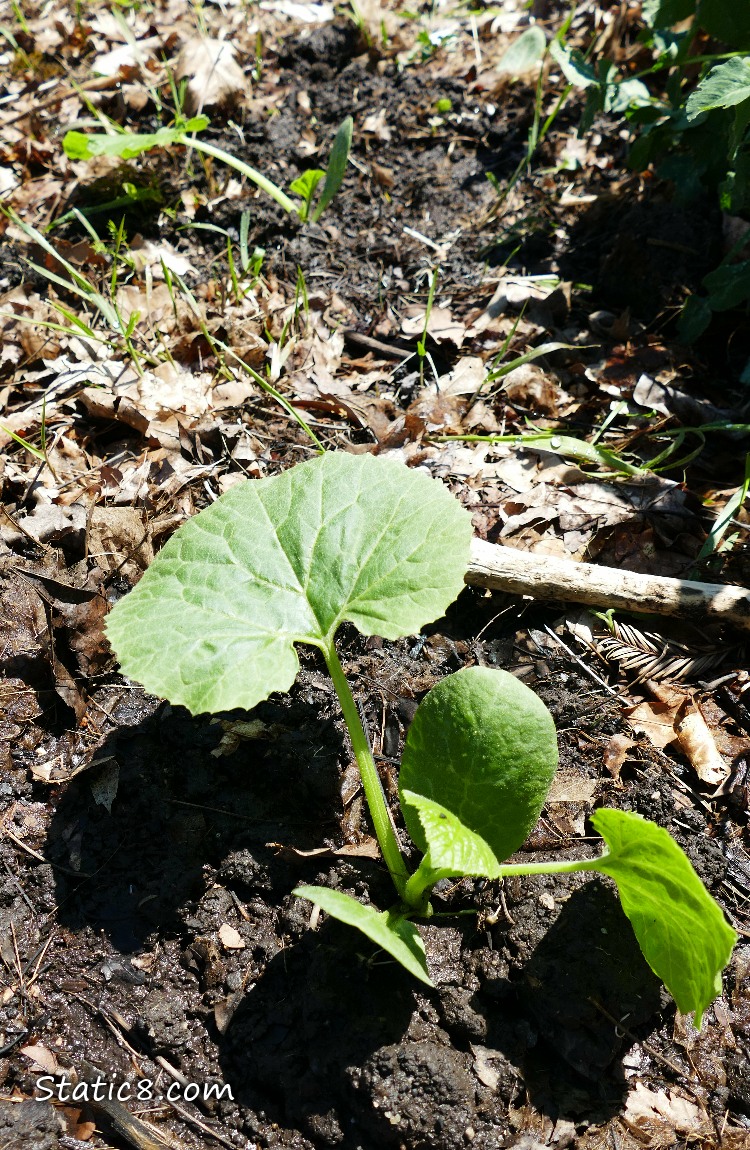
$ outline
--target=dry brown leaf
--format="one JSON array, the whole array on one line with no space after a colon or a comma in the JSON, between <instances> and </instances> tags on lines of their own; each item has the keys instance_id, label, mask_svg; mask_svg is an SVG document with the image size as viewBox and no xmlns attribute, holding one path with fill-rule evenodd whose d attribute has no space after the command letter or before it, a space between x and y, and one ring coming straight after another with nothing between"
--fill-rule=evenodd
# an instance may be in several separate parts
<instances>
[{"instance_id":1,"label":"dry brown leaf","mask_svg":"<svg viewBox=\"0 0 750 1150\"><path fill-rule=\"evenodd\" d=\"M31 1060L35 1070L38 1070L46 1074L55 1074L59 1069L59 1064L54 1054L41 1043L24 1046L20 1048L20 1053Z\"/></svg>"},{"instance_id":2,"label":"dry brown leaf","mask_svg":"<svg viewBox=\"0 0 750 1150\"><path fill-rule=\"evenodd\" d=\"M438 343L445 342L452 342L457 348L461 346L466 334L466 328L464 324L453 320L450 309L434 306L431 311L427 325L427 331ZM418 305L412 305L405 309L404 316L401 325L403 334L421 336L425 327L426 308Z\"/></svg>"},{"instance_id":3,"label":"dry brown leaf","mask_svg":"<svg viewBox=\"0 0 750 1150\"><path fill-rule=\"evenodd\" d=\"M218 934L220 940L223 946L226 950L238 950L245 949L246 944L237 930L229 924L223 923L219 929Z\"/></svg>"},{"instance_id":4,"label":"dry brown leaf","mask_svg":"<svg viewBox=\"0 0 750 1150\"><path fill-rule=\"evenodd\" d=\"M676 740L677 736L674 726L674 710L663 703L644 702L630 709L626 712L629 723L635 732L645 734L653 745L659 749L663 749Z\"/></svg>"},{"instance_id":5,"label":"dry brown leaf","mask_svg":"<svg viewBox=\"0 0 750 1150\"><path fill-rule=\"evenodd\" d=\"M717 786L729 776L729 770L717 748L716 743L694 698L690 693L664 684L651 682L649 685L652 692L659 701L674 709L674 726L678 742L700 779L710 786Z\"/></svg>"},{"instance_id":6,"label":"dry brown leaf","mask_svg":"<svg viewBox=\"0 0 750 1150\"><path fill-rule=\"evenodd\" d=\"M619 779L621 768L629 756L628 752L636 744L634 740L623 734L615 734L611 738L604 753L603 760L604 766L613 778Z\"/></svg>"},{"instance_id":7,"label":"dry brown leaf","mask_svg":"<svg viewBox=\"0 0 750 1150\"><path fill-rule=\"evenodd\" d=\"M486 369L483 360L477 356L470 356L460 359L454 368L448 373L440 377L437 383L431 382L428 389L433 392L437 391L442 394L457 395L475 395L484 382Z\"/></svg>"},{"instance_id":8,"label":"dry brown leaf","mask_svg":"<svg viewBox=\"0 0 750 1150\"><path fill-rule=\"evenodd\" d=\"M91 1139L96 1130L96 1123L92 1121L85 1121L81 1122L81 1109L69 1106L61 1106L58 1112L64 1117L67 1127L67 1132L71 1137L80 1142L85 1142Z\"/></svg>"},{"instance_id":9,"label":"dry brown leaf","mask_svg":"<svg viewBox=\"0 0 750 1150\"><path fill-rule=\"evenodd\" d=\"M593 798L599 782L595 779L590 779L578 774L561 772L558 771L554 778L547 797L547 803L589 803Z\"/></svg>"},{"instance_id":10,"label":"dry brown leaf","mask_svg":"<svg viewBox=\"0 0 750 1150\"><path fill-rule=\"evenodd\" d=\"M98 566L107 573L117 572L123 574L131 583L136 581L151 563L154 555L149 528L142 511L132 507L115 507L107 505L97 505L91 510L88 533L88 558L96 560Z\"/></svg>"},{"instance_id":11,"label":"dry brown leaf","mask_svg":"<svg viewBox=\"0 0 750 1150\"><path fill-rule=\"evenodd\" d=\"M392 131L387 122L387 113L385 108L380 108L377 113L372 113L365 117L360 129L362 134L368 134L372 135L377 139L383 142L389 142L392 137Z\"/></svg>"},{"instance_id":12,"label":"dry brown leaf","mask_svg":"<svg viewBox=\"0 0 750 1150\"><path fill-rule=\"evenodd\" d=\"M571 396L560 387L558 383L544 372L536 364L522 364L510 372L502 379L502 389L511 403L520 404L536 412L561 417L569 413L576 403ZM537 446L544 450L544 444Z\"/></svg>"},{"instance_id":13,"label":"dry brown leaf","mask_svg":"<svg viewBox=\"0 0 750 1150\"><path fill-rule=\"evenodd\" d=\"M672 1091L653 1091L639 1082L629 1094L623 1118L639 1127L647 1129L650 1124L654 1122L667 1125L676 1133L697 1135L700 1129L707 1121L705 1112L695 1103Z\"/></svg>"},{"instance_id":14,"label":"dry brown leaf","mask_svg":"<svg viewBox=\"0 0 750 1150\"><path fill-rule=\"evenodd\" d=\"M265 843L268 848L276 850L281 854L291 858L308 858L328 856L360 857L374 859L380 859L380 851L376 839L366 836L361 842L345 844L338 848L323 847L304 850L274 842Z\"/></svg>"},{"instance_id":15,"label":"dry brown leaf","mask_svg":"<svg viewBox=\"0 0 750 1150\"><path fill-rule=\"evenodd\" d=\"M232 44L217 39L194 36L184 44L177 61L175 73L178 81L188 78L185 103L187 114L193 115L208 107L229 104L247 91L246 77L236 59L236 50Z\"/></svg>"},{"instance_id":16,"label":"dry brown leaf","mask_svg":"<svg viewBox=\"0 0 750 1150\"><path fill-rule=\"evenodd\" d=\"M645 702L630 710L628 717L631 726L646 733L653 744L661 749L676 741L702 782L712 787L717 786L728 777L730 770L721 755L711 732L689 692L650 681L649 688L656 699L655 703Z\"/></svg>"}]
</instances>

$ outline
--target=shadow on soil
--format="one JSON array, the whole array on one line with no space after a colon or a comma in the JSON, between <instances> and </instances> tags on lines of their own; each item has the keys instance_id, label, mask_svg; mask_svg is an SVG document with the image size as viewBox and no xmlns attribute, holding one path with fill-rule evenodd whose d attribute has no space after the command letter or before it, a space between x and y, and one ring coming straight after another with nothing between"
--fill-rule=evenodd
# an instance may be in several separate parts
<instances>
[{"instance_id":1,"label":"shadow on soil","mask_svg":"<svg viewBox=\"0 0 750 1150\"><path fill-rule=\"evenodd\" d=\"M505 1145L510 1105L521 1105L520 1082L534 1107L551 1118L605 1120L620 1111L626 1084L617 1058L627 1040L616 1027L617 1019L636 1032L660 1009L660 994L611 889L598 879L574 889L558 882L544 904L543 887L524 882L519 901L511 904L513 923L495 927L491 942L471 918L428 929L428 950L441 987L427 995L408 975L357 933L329 920L317 933L308 929L310 906L289 896L299 880L338 883L384 907L391 896L387 879L372 860L299 859L269 848L278 841L309 850L337 831L341 735L314 702L294 700L266 703L253 714L268 726L263 740L245 744L229 758L213 757L222 728L166 708L113 746L121 771L112 815L94 800L87 772L71 782L52 823L47 850L51 862L81 868L83 880L56 871L60 921L71 929L105 935L129 971L128 957L170 935L188 958L231 917L233 896L249 909L247 948L232 960L244 992L224 1034L215 1031L209 1007L205 1025L224 1078L238 1103L258 1118L258 1135L272 1123L301 1131L319 1147L418 1147L453 1150L473 1128L489 1150ZM194 1014L208 987L215 990L204 1002L224 1001L226 968L212 984L199 962L190 1001L181 1001L179 985L163 987L175 1010ZM133 978L150 990L149 976L132 967ZM479 1067L494 1067L494 1083Z\"/></svg>"}]
</instances>

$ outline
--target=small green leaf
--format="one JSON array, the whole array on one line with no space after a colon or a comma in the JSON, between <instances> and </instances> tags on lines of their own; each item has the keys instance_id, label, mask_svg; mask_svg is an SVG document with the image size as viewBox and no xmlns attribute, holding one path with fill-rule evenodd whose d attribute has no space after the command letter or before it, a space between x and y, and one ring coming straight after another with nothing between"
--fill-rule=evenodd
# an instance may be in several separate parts
<instances>
[{"instance_id":1,"label":"small green leaf","mask_svg":"<svg viewBox=\"0 0 750 1150\"><path fill-rule=\"evenodd\" d=\"M708 302L713 311L727 310L745 302L750 296L750 260L744 260L734 264L723 262L705 277L703 282L709 293Z\"/></svg>"},{"instance_id":2,"label":"small green leaf","mask_svg":"<svg viewBox=\"0 0 750 1150\"><path fill-rule=\"evenodd\" d=\"M617 83L608 85L606 91L604 102L604 111L618 113L627 111L632 108L648 107L654 102L647 86L643 82L637 79L627 79Z\"/></svg>"},{"instance_id":3,"label":"small green leaf","mask_svg":"<svg viewBox=\"0 0 750 1150\"><path fill-rule=\"evenodd\" d=\"M647 23L653 27L660 28L668 28L695 14L696 0L643 0L642 8L643 16Z\"/></svg>"},{"instance_id":4,"label":"small green leaf","mask_svg":"<svg viewBox=\"0 0 750 1150\"><path fill-rule=\"evenodd\" d=\"M319 169L308 169L299 176L290 184L289 189L293 193L301 196L308 202L314 191L321 179L323 179L325 172Z\"/></svg>"},{"instance_id":5,"label":"small green leaf","mask_svg":"<svg viewBox=\"0 0 750 1150\"><path fill-rule=\"evenodd\" d=\"M599 83L595 68L588 64L579 49L572 49L555 39L550 44L549 49L550 53L562 71L566 80L575 87L579 89L586 89Z\"/></svg>"},{"instance_id":6,"label":"small green leaf","mask_svg":"<svg viewBox=\"0 0 750 1150\"><path fill-rule=\"evenodd\" d=\"M441 615L462 590L472 535L470 516L440 482L395 460L328 452L272 478L240 483L178 530L130 594L120 601L109 615L107 632L125 673L153 692L198 713L253 707L275 691L288 691L300 667L293 644L301 642L327 648L341 622L350 621L363 633L392 639L411 634Z\"/></svg>"},{"instance_id":7,"label":"small green leaf","mask_svg":"<svg viewBox=\"0 0 750 1150\"><path fill-rule=\"evenodd\" d=\"M496 67L499 72L514 75L521 75L531 69L544 55L547 45L546 37L542 29L537 25L532 25L523 32L508 48L500 59Z\"/></svg>"},{"instance_id":8,"label":"small green leaf","mask_svg":"<svg viewBox=\"0 0 750 1150\"><path fill-rule=\"evenodd\" d=\"M500 670L472 666L445 678L430 691L418 708L406 739L399 781L402 803L407 790L434 801L456 816L464 826L484 840L499 861L506 859L523 843L537 821L557 765L557 741L553 718L538 696L515 677ZM417 809L406 805L405 818L410 835L424 853L428 843Z\"/></svg>"},{"instance_id":9,"label":"small green leaf","mask_svg":"<svg viewBox=\"0 0 750 1150\"><path fill-rule=\"evenodd\" d=\"M429 868L433 873L432 884L442 879L457 876L494 878L498 876L500 864L487 843L478 835L465 826L456 815L439 804L409 790L403 790L401 796L404 810L415 811L421 824L428 850Z\"/></svg>"},{"instance_id":10,"label":"small green leaf","mask_svg":"<svg viewBox=\"0 0 750 1150\"><path fill-rule=\"evenodd\" d=\"M690 123L705 112L719 108L725 108L742 103L750 98L750 58L734 57L724 63L714 67L689 96L686 102L687 119Z\"/></svg>"},{"instance_id":11,"label":"small green leaf","mask_svg":"<svg viewBox=\"0 0 750 1150\"><path fill-rule=\"evenodd\" d=\"M88 135L75 131L68 131L63 140L63 147L66 155L75 160L83 160L102 155L118 157L125 159L134 158L155 147L169 147L186 142L184 138L187 133L200 131L208 125L208 119L204 116L198 116L174 128L162 128L152 134L136 134L128 132L113 134L96 134Z\"/></svg>"},{"instance_id":12,"label":"small green leaf","mask_svg":"<svg viewBox=\"0 0 750 1150\"><path fill-rule=\"evenodd\" d=\"M708 328L713 317L713 312L710 300L696 295L690 295L684 305L679 319L678 334L681 343L690 344L700 337Z\"/></svg>"},{"instance_id":13,"label":"small green leaf","mask_svg":"<svg viewBox=\"0 0 750 1150\"><path fill-rule=\"evenodd\" d=\"M339 127L335 136L329 157L323 190L319 201L311 218L313 223L317 223L325 209L337 193L343 181L351 148L353 129L353 121L351 117L347 117Z\"/></svg>"},{"instance_id":14,"label":"small green leaf","mask_svg":"<svg viewBox=\"0 0 750 1150\"><path fill-rule=\"evenodd\" d=\"M314 886L301 886L292 891L294 895L305 898L318 905L328 914L334 918L358 929L379 947L387 952L418 979L430 986L434 986L427 968L424 944L416 926L396 911L379 912L369 906L364 905L345 893L327 888Z\"/></svg>"},{"instance_id":15,"label":"small green leaf","mask_svg":"<svg viewBox=\"0 0 750 1150\"><path fill-rule=\"evenodd\" d=\"M721 973L729 960L738 935L728 924L720 907L709 894L684 853L665 830L635 814L603 808L592 816L592 824L608 845L609 852L591 864L591 868L612 877L617 884L624 912L630 920L646 961L668 989L682 1013L695 1012L695 1024L699 1029L704 1010L721 991Z\"/></svg>"}]
</instances>

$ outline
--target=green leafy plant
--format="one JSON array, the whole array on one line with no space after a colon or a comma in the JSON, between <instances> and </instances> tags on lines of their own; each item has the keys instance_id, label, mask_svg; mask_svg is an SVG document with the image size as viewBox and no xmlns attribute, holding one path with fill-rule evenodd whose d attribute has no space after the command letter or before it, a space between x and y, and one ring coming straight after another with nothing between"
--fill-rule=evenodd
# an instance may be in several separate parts
<instances>
[{"instance_id":1,"label":"green leafy plant","mask_svg":"<svg viewBox=\"0 0 750 1150\"><path fill-rule=\"evenodd\" d=\"M337 631L346 620L364 634L393 639L411 634L441 615L462 589L472 535L469 515L439 482L390 459L327 453L272 478L237 485L177 531L135 588L109 614L108 633L125 672L150 690L197 713L252 707L275 691L289 690L299 669L296 643L311 644L322 653L340 701L382 855L397 890L397 903L383 913L339 891L302 885L296 892L362 932L425 983L430 984L424 946L414 919L432 916L431 889L443 878L594 871L612 876L647 961L666 984L682 1011L695 1011L696 1025L717 992L736 937L681 850L664 830L631 813L601 809L591 819L609 850L594 860L522 864L504 861L520 847L541 812L558 761L554 722L538 696L507 672L472 666L442 680L420 704L406 740L399 784L405 824L423 859L410 874L394 830L374 759L334 644Z\"/></svg>"},{"instance_id":2,"label":"green leafy plant","mask_svg":"<svg viewBox=\"0 0 750 1150\"><path fill-rule=\"evenodd\" d=\"M750 208L750 55L750 4L730 4L723 0L644 0L642 7L643 27L639 38L652 55L652 63L633 77L608 58L586 55L566 44L562 33L550 44L549 51L570 86L586 94L579 132L588 130L597 111L627 119L632 133L628 164L639 172L651 167L658 176L673 183L675 200L690 201L707 192L717 198L722 211L743 216ZM745 244L743 239L703 280L704 291L689 296L680 318L679 333L684 342L692 342L707 330L715 313L731 309L750 301L750 260L738 258ZM695 56L694 45L702 44L712 50ZM750 380L750 367L746 367L743 382Z\"/></svg>"},{"instance_id":3,"label":"green leafy plant","mask_svg":"<svg viewBox=\"0 0 750 1150\"><path fill-rule=\"evenodd\" d=\"M582 130L589 128L597 111L624 112L632 107L652 103L647 87L637 78L614 78L612 62L606 59L597 64L589 62L581 51L566 44L565 38L573 19L572 10L553 40L548 44L543 30L537 24L527 28L508 48L498 63L498 70L510 76L529 74L538 65L532 123L528 134L525 154L503 190L493 173L488 173L488 178L495 188L502 203L521 177L529 168L536 151L547 136L574 89L586 90L586 99L582 122ZM548 113L543 115L545 63L549 57L563 74L565 84Z\"/></svg>"},{"instance_id":4,"label":"green leafy plant","mask_svg":"<svg viewBox=\"0 0 750 1150\"><path fill-rule=\"evenodd\" d=\"M339 127L333 142L326 172L307 172L292 183L291 190L303 198L295 202L277 185L256 169L235 157L227 151L201 139L195 134L206 128L209 122L205 115L186 120L180 120L172 127L163 127L153 133L137 134L121 130L108 134L87 134L75 131L68 131L63 140L63 148L71 159L80 161L103 155L132 159L156 147L168 148L182 145L219 160L239 172L274 199L286 212L298 215L303 222L309 218L313 223L318 220L339 189L344 177L352 140L353 122L348 116ZM323 186L317 205L311 210L312 197L321 179Z\"/></svg>"}]
</instances>

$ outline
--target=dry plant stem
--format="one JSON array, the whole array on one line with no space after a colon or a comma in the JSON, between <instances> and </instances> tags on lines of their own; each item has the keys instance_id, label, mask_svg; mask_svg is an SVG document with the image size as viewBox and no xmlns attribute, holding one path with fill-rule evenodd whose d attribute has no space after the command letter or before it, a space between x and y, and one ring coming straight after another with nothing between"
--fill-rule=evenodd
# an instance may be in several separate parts
<instances>
[{"instance_id":1,"label":"dry plant stem","mask_svg":"<svg viewBox=\"0 0 750 1150\"><path fill-rule=\"evenodd\" d=\"M658 615L675 615L686 621L701 623L714 620L750 630L750 592L738 586L712 584L643 574L522 551L474 539L466 582L473 585L542 599L570 601L607 609L612 608Z\"/></svg>"}]
</instances>

